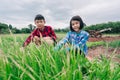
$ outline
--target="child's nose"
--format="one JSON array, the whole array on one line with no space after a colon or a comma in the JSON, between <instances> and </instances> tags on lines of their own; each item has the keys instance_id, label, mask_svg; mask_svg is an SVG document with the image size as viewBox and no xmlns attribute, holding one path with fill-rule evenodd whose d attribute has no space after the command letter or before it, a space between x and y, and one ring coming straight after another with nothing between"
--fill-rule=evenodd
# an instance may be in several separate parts
<instances>
[{"instance_id":1,"label":"child's nose","mask_svg":"<svg viewBox=\"0 0 120 80\"><path fill-rule=\"evenodd\" d=\"M76 27L77 25L78 24L73 25Z\"/></svg>"},{"instance_id":2,"label":"child's nose","mask_svg":"<svg viewBox=\"0 0 120 80\"><path fill-rule=\"evenodd\" d=\"M39 24L41 24L40 22Z\"/></svg>"}]
</instances>

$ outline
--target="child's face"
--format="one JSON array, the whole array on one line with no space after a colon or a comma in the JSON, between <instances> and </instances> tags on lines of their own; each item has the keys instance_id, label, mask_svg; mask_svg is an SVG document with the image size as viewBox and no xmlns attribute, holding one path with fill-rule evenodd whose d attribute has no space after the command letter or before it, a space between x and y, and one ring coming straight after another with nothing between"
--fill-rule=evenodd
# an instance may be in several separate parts
<instances>
[{"instance_id":1,"label":"child's face","mask_svg":"<svg viewBox=\"0 0 120 80\"><path fill-rule=\"evenodd\" d=\"M72 20L71 22L73 30L77 32L81 31L80 30L80 22L76 20Z\"/></svg>"},{"instance_id":2,"label":"child's face","mask_svg":"<svg viewBox=\"0 0 120 80\"><path fill-rule=\"evenodd\" d=\"M35 24L39 29L43 29L45 24L45 20L41 19L42 20L35 20Z\"/></svg>"}]
</instances>

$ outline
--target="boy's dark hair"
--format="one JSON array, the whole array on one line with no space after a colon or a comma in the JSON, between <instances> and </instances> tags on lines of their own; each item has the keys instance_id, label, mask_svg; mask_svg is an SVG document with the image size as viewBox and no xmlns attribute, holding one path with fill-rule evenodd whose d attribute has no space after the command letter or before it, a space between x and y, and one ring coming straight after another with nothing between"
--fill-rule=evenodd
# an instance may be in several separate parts
<instances>
[{"instance_id":1,"label":"boy's dark hair","mask_svg":"<svg viewBox=\"0 0 120 80\"><path fill-rule=\"evenodd\" d=\"M41 19L45 20L44 16L40 15L42 14L37 14L35 17L34 21L37 20L43 20Z\"/></svg>"},{"instance_id":2,"label":"boy's dark hair","mask_svg":"<svg viewBox=\"0 0 120 80\"><path fill-rule=\"evenodd\" d=\"M78 16L73 16L70 21L70 30L73 31L74 31L72 27L71 21L72 22L74 20L76 20L80 22L80 28L81 30L84 26L84 24L80 16L76 15Z\"/></svg>"}]
</instances>

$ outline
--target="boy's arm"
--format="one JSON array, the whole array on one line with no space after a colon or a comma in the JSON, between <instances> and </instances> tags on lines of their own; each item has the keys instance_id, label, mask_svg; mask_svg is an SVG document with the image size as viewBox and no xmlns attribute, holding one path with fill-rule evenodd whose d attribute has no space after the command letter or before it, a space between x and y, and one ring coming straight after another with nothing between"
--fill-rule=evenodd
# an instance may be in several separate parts
<instances>
[{"instance_id":1,"label":"boy's arm","mask_svg":"<svg viewBox=\"0 0 120 80\"><path fill-rule=\"evenodd\" d=\"M56 37L57 38L55 33L53 29L51 27L51 38L55 41L56 41Z\"/></svg>"},{"instance_id":2,"label":"boy's arm","mask_svg":"<svg viewBox=\"0 0 120 80\"><path fill-rule=\"evenodd\" d=\"M23 47L25 47L30 43L32 39L32 35L30 35L25 41L23 44Z\"/></svg>"},{"instance_id":3,"label":"boy's arm","mask_svg":"<svg viewBox=\"0 0 120 80\"><path fill-rule=\"evenodd\" d=\"M23 47L26 47L31 41L35 35L36 31L36 28L29 36L25 41L23 44Z\"/></svg>"}]
</instances>

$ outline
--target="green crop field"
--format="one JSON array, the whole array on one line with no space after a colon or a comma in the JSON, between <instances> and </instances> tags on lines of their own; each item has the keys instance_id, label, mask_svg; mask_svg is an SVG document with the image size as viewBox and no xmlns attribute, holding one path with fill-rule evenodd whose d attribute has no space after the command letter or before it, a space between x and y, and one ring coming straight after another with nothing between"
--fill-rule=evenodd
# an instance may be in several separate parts
<instances>
[{"instance_id":1,"label":"green crop field","mask_svg":"<svg viewBox=\"0 0 120 80\"><path fill-rule=\"evenodd\" d=\"M0 80L120 80L120 64L118 63L113 63L109 57L109 59L104 56L101 56L101 59L95 59L92 61L90 61L85 58L81 55L75 56L75 53L72 51L71 50L69 54L63 49L59 51L54 51L54 46L49 46L46 44L42 44L44 45L37 46L33 43L32 43L29 45L23 50L21 50L21 47L23 43L28 35L29 34L20 34L16 35L10 34L12 35L0 35ZM100 45L105 45L108 43L100 42L89 42L87 43L88 47L90 47ZM116 41L107 45L117 47L119 47L120 45L119 41ZM57 34L58 38L58 41L66 35L64 34ZM115 44L117 44L119 45L115 46ZM111 65L112 63L112 67Z\"/></svg>"}]
</instances>

